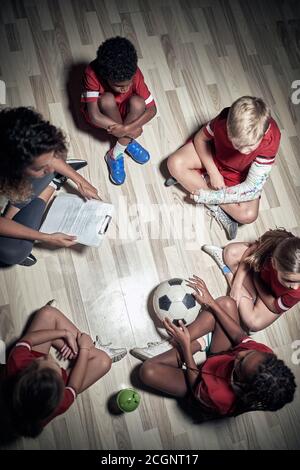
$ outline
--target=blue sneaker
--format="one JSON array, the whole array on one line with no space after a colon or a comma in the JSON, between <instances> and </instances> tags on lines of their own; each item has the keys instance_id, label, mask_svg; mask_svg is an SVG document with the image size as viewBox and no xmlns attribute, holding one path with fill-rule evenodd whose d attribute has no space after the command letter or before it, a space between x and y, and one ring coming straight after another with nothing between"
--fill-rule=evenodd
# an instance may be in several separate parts
<instances>
[{"instance_id":1,"label":"blue sneaker","mask_svg":"<svg viewBox=\"0 0 300 470\"><path fill-rule=\"evenodd\" d=\"M112 153L114 149L111 149L106 153L105 158L106 162L108 166L110 178L113 183L117 185L120 185L124 183L126 176L124 165L124 157L123 155L120 157L116 159L111 158Z\"/></svg>"},{"instance_id":2,"label":"blue sneaker","mask_svg":"<svg viewBox=\"0 0 300 470\"><path fill-rule=\"evenodd\" d=\"M137 141L133 140L127 145L126 149L126 153L128 153L133 159L135 161L140 164L144 164L148 162L150 158L150 156L149 152L140 145Z\"/></svg>"}]
</instances>

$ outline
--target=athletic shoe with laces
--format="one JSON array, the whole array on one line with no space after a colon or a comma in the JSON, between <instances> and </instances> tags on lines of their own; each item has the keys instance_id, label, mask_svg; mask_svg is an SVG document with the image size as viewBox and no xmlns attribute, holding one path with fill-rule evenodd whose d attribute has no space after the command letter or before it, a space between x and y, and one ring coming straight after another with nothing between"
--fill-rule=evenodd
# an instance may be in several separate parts
<instances>
[{"instance_id":1,"label":"athletic shoe with laces","mask_svg":"<svg viewBox=\"0 0 300 470\"><path fill-rule=\"evenodd\" d=\"M113 150L113 148L106 153L105 158L109 171L110 180L116 185L120 185L124 183L126 176L124 164L124 158L123 154L120 154L117 159L112 158Z\"/></svg>"},{"instance_id":2,"label":"athletic shoe with laces","mask_svg":"<svg viewBox=\"0 0 300 470\"><path fill-rule=\"evenodd\" d=\"M110 347L111 343L109 343L105 345L103 344L98 336L96 336L96 340L94 343L95 347L103 351L111 358L113 363L119 361L126 356L127 352L127 348L112 348Z\"/></svg>"},{"instance_id":3,"label":"athletic shoe with laces","mask_svg":"<svg viewBox=\"0 0 300 470\"><path fill-rule=\"evenodd\" d=\"M211 256L218 266L222 271L226 268L226 265L223 259L223 248L217 246L211 245L203 245L201 249L206 253Z\"/></svg>"},{"instance_id":4,"label":"athletic shoe with laces","mask_svg":"<svg viewBox=\"0 0 300 470\"><path fill-rule=\"evenodd\" d=\"M17 264L28 267L35 265L33 264L36 264L37 260L34 255L30 254L21 262Z\"/></svg>"},{"instance_id":5,"label":"athletic shoe with laces","mask_svg":"<svg viewBox=\"0 0 300 470\"><path fill-rule=\"evenodd\" d=\"M63 185L64 185L68 178L65 176L58 173L55 173L54 177L51 182L56 188L56 190L60 190ZM78 159L70 159L66 160L67 165L68 164L76 171L77 171L86 166L87 166L87 161Z\"/></svg>"},{"instance_id":6,"label":"athletic shoe with laces","mask_svg":"<svg viewBox=\"0 0 300 470\"><path fill-rule=\"evenodd\" d=\"M167 341L148 342L146 347L140 348L134 348L130 350L130 353L135 357L143 361L149 359L165 352L173 348L169 341L165 340Z\"/></svg>"},{"instance_id":7,"label":"athletic shoe with laces","mask_svg":"<svg viewBox=\"0 0 300 470\"><path fill-rule=\"evenodd\" d=\"M220 206L207 205L208 210L208 215L214 218L220 225L225 230L228 240L232 240L236 238L238 227L238 223L234 220L219 207Z\"/></svg>"}]
</instances>

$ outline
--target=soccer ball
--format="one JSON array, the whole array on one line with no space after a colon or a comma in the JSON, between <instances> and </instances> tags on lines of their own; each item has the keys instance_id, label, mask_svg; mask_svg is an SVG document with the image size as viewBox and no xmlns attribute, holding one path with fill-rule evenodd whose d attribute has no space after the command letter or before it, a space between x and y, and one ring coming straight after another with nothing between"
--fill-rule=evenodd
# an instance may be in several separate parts
<instances>
[{"instance_id":1,"label":"soccer ball","mask_svg":"<svg viewBox=\"0 0 300 470\"><path fill-rule=\"evenodd\" d=\"M195 320L199 312L200 308L192 294L193 290L186 285L186 281L184 279L174 278L160 284L155 290L153 298L153 305L155 313L161 321L168 317L177 327L179 320L183 320L184 324L189 324Z\"/></svg>"}]
</instances>

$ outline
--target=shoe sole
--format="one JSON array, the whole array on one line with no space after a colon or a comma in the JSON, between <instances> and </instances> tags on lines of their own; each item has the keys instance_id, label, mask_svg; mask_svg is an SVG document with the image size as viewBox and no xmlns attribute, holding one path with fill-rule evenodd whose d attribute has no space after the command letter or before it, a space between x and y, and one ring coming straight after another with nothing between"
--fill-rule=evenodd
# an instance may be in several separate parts
<instances>
[{"instance_id":1,"label":"shoe sole","mask_svg":"<svg viewBox=\"0 0 300 470\"><path fill-rule=\"evenodd\" d=\"M119 354L118 356L111 358L112 359L112 363L113 363L117 362L121 360L127 355L127 350L126 353Z\"/></svg>"},{"instance_id":2,"label":"shoe sole","mask_svg":"<svg viewBox=\"0 0 300 470\"><path fill-rule=\"evenodd\" d=\"M109 176L110 181L115 185L119 186L123 184L124 184L124 183L126 179L126 173L125 176L124 181L121 183L115 182L112 177L111 174L111 173L108 161L107 160L107 153L104 158L108 168Z\"/></svg>"}]
</instances>

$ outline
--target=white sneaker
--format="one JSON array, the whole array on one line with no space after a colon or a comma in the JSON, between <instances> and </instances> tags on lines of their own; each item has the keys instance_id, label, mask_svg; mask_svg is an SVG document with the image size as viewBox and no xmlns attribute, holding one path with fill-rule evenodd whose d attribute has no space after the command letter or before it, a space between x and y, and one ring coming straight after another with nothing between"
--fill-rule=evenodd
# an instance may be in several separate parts
<instances>
[{"instance_id":1,"label":"white sneaker","mask_svg":"<svg viewBox=\"0 0 300 470\"><path fill-rule=\"evenodd\" d=\"M234 220L219 207L220 206L214 205L209 205L205 206L209 209L208 215L216 219L216 220L224 229L226 233L229 240L235 239L237 234L238 227L238 223Z\"/></svg>"},{"instance_id":2,"label":"white sneaker","mask_svg":"<svg viewBox=\"0 0 300 470\"><path fill-rule=\"evenodd\" d=\"M114 348L108 347L112 344L110 343L106 345L102 344L100 339L97 335L96 337L96 341L94 343L95 347L103 351L111 358L113 363L119 361L126 356L127 352L127 348Z\"/></svg>"},{"instance_id":3,"label":"white sneaker","mask_svg":"<svg viewBox=\"0 0 300 470\"><path fill-rule=\"evenodd\" d=\"M135 357L143 361L149 359L165 352L173 348L169 341L159 341L157 342L149 342L147 343L147 347L141 348L134 348L130 350L130 353Z\"/></svg>"},{"instance_id":4,"label":"white sneaker","mask_svg":"<svg viewBox=\"0 0 300 470\"><path fill-rule=\"evenodd\" d=\"M223 270L226 266L223 259L223 248L217 246L211 245L203 245L201 249L206 253L211 256L221 270Z\"/></svg>"}]
</instances>

